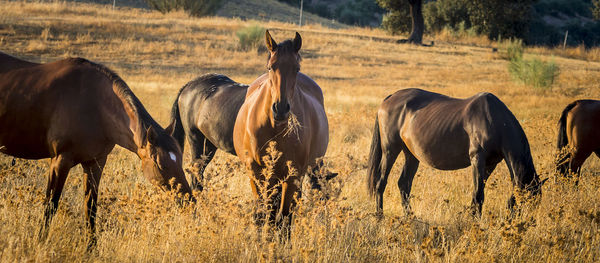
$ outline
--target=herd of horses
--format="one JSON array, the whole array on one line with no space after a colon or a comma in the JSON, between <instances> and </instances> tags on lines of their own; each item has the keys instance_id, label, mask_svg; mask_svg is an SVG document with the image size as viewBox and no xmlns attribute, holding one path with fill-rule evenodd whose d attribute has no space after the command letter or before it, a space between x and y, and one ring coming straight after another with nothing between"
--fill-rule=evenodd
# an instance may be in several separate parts
<instances>
[{"instance_id":1,"label":"herd of horses","mask_svg":"<svg viewBox=\"0 0 600 263\"><path fill-rule=\"evenodd\" d=\"M207 74L188 83L179 92L173 105L170 124L164 129L154 120L124 81L107 67L81 58L71 58L45 64L31 63L0 52L0 152L19 158L32 159L50 158L45 210L40 236L45 238L52 218L56 211L69 170L80 163L84 171L85 213L93 243L94 239L98 187L108 155L116 144L136 154L141 160L143 175L163 189L178 191L184 199L194 202L193 189L202 190L201 182L204 170L218 149L237 156L246 167L252 191L258 201L270 204L270 212L256 210L257 222L283 226L291 224L291 212L301 193L301 180L305 174L310 178L311 188L320 189L320 183L338 174L323 172L323 158L328 147L329 131L322 90L315 81L300 72L302 38L298 33L291 39L277 43L266 30L266 44L268 51L267 72L248 85L238 83L223 75ZM504 103L491 93L480 93L463 100L418 89L403 89L385 98L377 111L368 163L368 191L375 197L377 215L383 214L383 195L390 171L398 155L404 152L405 162L398 183L405 212L410 213L409 199L413 178L421 162L440 170L454 170L472 166L474 187L472 199L472 213L480 217L484 196L485 182L500 161L505 160L513 185L535 197L541 194L543 182L535 170L527 138L518 121ZM600 157L600 101L580 100L566 106L559 120L558 148L570 149L556 165L561 174L579 173L582 163L593 153ZM186 139L191 147L192 162L200 167L189 184L182 168L184 143ZM276 164L267 163L268 146L274 144L279 153ZM516 199L511 195L508 205L512 212Z\"/></svg>"}]
</instances>

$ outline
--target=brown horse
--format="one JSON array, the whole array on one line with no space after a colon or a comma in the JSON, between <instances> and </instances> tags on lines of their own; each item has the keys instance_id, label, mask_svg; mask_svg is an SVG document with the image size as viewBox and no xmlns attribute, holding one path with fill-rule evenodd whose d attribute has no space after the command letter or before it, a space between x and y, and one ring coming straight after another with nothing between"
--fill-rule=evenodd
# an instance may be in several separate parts
<instances>
[{"instance_id":1,"label":"brown horse","mask_svg":"<svg viewBox=\"0 0 600 263\"><path fill-rule=\"evenodd\" d=\"M294 40L287 40L279 44L274 41L270 34L266 30L266 42L269 52L269 56L267 64L268 74L262 76L253 82L248 89L245 100L238 113L233 132L233 139L235 151L240 159L246 166L250 174L250 182L253 193L260 199L263 194L256 183L264 183L268 185L267 189L273 189L281 182L280 203L276 203L276 198L265 200L271 204L273 208L268 218L269 222L285 223L283 219L287 217L287 223L291 222L290 210L295 204L294 196L300 194L301 180L309 166L314 166L318 158L323 157L326 151L328 142L328 123L324 108L324 101L321 89L311 78L299 72L300 68L300 57L298 53L302 43L301 37L297 32ZM275 166L273 175L268 182L261 172L265 167L262 157L267 155L266 148L270 142L276 142L276 148L282 154ZM289 161L296 174L290 172L287 165ZM262 216L262 212L258 212L258 219Z\"/></svg>"},{"instance_id":2,"label":"brown horse","mask_svg":"<svg viewBox=\"0 0 600 263\"><path fill-rule=\"evenodd\" d=\"M495 96L489 93L481 93L466 99L458 99L418 89L404 89L396 92L385 99L377 112L369 159L368 180L369 192L376 197L378 215L383 213L383 196L389 173L399 153L404 151L405 163L398 183L406 213L410 213L409 199L413 178L421 161L439 170L454 170L473 166L473 175L474 189L472 199L472 213L480 217L484 196L484 187L487 179L501 160L505 159L512 181L521 189L527 189L534 195L540 195L542 186L533 164L528 141L518 121L506 106ZM511 210L516 200L511 194L508 205Z\"/></svg>"},{"instance_id":3,"label":"brown horse","mask_svg":"<svg viewBox=\"0 0 600 263\"><path fill-rule=\"evenodd\" d=\"M181 88L173 104L171 115L171 122L170 126L174 126L172 135L178 142L183 152L185 138L191 146L192 163L197 168L198 174L191 176L190 186L194 189L202 190L201 180L206 167L214 157L217 149L236 156L233 144L233 131L236 118L246 96L248 85L237 83L225 75L209 73L201 76L189 82ZM325 174L323 179L329 180L338 175L327 171L320 173L323 164L321 159L308 174L312 189L320 190L322 181L319 174ZM266 74L258 78L262 81Z\"/></svg>"},{"instance_id":4,"label":"brown horse","mask_svg":"<svg viewBox=\"0 0 600 263\"><path fill-rule=\"evenodd\" d=\"M142 161L142 167L145 177L168 189L172 188L169 181L173 179L175 185L179 185L182 193L191 193L182 169L182 153L175 140L154 120L122 79L106 67L81 58L71 58L45 64L30 63L0 52L0 152L20 158L31 159L51 158L46 195L47 199L43 225L40 234L42 238L46 236L49 224L58 207L60 198L69 170L77 164L81 164L85 175L84 187L86 207L85 215L94 240L96 209L99 182L108 155L116 144L137 154Z\"/></svg>"},{"instance_id":5,"label":"brown horse","mask_svg":"<svg viewBox=\"0 0 600 263\"><path fill-rule=\"evenodd\" d=\"M600 101L596 100L578 100L565 107L559 120L557 147L559 151L568 146L570 149L557 161L557 171L564 175L573 172L578 176L580 172L580 168L588 157L593 153L600 158Z\"/></svg>"}]
</instances>

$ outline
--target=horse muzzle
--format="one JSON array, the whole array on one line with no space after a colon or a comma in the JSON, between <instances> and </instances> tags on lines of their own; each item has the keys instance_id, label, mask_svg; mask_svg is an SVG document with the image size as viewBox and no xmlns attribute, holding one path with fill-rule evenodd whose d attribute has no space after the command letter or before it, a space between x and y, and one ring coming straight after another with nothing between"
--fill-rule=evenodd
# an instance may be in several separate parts
<instances>
[{"instance_id":1,"label":"horse muzzle","mask_svg":"<svg viewBox=\"0 0 600 263\"><path fill-rule=\"evenodd\" d=\"M286 103L275 103L272 105L272 109L273 115L274 120L279 122L281 121L285 121L289 118L290 107L289 103L285 102Z\"/></svg>"}]
</instances>

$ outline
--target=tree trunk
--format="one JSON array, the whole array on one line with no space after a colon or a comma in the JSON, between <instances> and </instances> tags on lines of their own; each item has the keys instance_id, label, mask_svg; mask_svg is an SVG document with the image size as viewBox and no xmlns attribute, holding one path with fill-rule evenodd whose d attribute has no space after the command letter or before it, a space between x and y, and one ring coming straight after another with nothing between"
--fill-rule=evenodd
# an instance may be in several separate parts
<instances>
[{"instance_id":1,"label":"tree trunk","mask_svg":"<svg viewBox=\"0 0 600 263\"><path fill-rule=\"evenodd\" d=\"M422 0L408 0L410 7L410 13L412 20L412 28L410 37L409 37L407 42L417 44L422 44L422 39L424 31L424 20L422 10Z\"/></svg>"}]
</instances>

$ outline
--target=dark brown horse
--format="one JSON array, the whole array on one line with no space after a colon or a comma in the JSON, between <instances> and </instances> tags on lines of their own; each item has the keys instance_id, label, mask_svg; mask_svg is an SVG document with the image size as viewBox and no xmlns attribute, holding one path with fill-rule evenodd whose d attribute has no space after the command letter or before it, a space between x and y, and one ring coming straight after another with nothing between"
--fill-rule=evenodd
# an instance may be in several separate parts
<instances>
[{"instance_id":1,"label":"dark brown horse","mask_svg":"<svg viewBox=\"0 0 600 263\"><path fill-rule=\"evenodd\" d=\"M185 138L191 146L191 152L193 165L197 166L198 174L191 176L190 186L194 189L202 190L201 180L206 166L210 163L218 149L233 155L236 155L233 143L233 131L236 118L246 96L248 85L238 83L223 75L210 73L199 77L187 83L179 92L172 107L171 122L170 126L174 127L172 135L178 142L183 152ZM312 189L321 189L317 170L323 166L321 161L309 175ZM334 178L338 173L325 173L325 181ZM261 81L267 76L267 73L257 79Z\"/></svg>"},{"instance_id":2,"label":"dark brown horse","mask_svg":"<svg viewBox=\"0 0 600 263\"><path fill-rule=\"evenodd\" d=\"M413 178L421 161L438 170L454 170L473 166L473 175L474 189L472 199L472 210L474 215L480 216L484 197L484 187L487 179L501 160L505 160L513 182L521 189L527 189L534 195L541 195L541 184L533 164L528 141L518 121L506 106L495 95L488 93L481 93L466 99L458 99L418 89L404 89L396 92L385 99L377 112L369 159L368 180L369 192L376 197L378 215L383 213L383 196L389 173L399 153L404 152L405 162L398 184L406 212L410 213L409 199ZM508 202L511 209L516 201L512 194Z\"/></svg>"},{"instance_id":3,"label":"dark brown horse","mask_svg":"<svg viewBox=\"0 0 600 263\"><path fill-rule=\"evenodd\" d=\"M564 175L573 172L578 176L580 172L580 168L588 157L594 152L600 158L600 101L596 100L578 100L565 107L559 120L557 147L559 151L568 146L562 158L557 161L557 171Z\"/></svg>"},{"instance_id":4,"label":"dark brown horse","mask_svg":"<svg viewBox=\"0 0 600 263\"><path fill-rule=\"evenodd\" d=\"M116 144L128 150L137 154L142 161L142 167L145 177L167 189L171 188L169 181L173 179L175 185L179 185L182 193L191 193L182 168L182 153L175 140L154 120L122 79L106 67L81 58L71 58L45 64L31 63L0 53L0 152L20 158L31 159L51 158L46 195L47 200L41 236L45 237L49 224L58 207L62 190L70 169L78 164L82 165L85 177L84 186L87 220L94 239L96 210L98 187L107 156Z\"/></svg>"},{"instance_id":5,"label":"dark brown horse","mask_svg":"<svg viewBox=\"0 0 600 263\"><path fill-rule=\"evenodd\" d=\"M268 219L269 222L290 223L290 211L295 202L294 195L300 195L300 182L309 166L316 166L316 160L324 156L328 143L328 123L324 108L324 101L321 89L312 79L300 72L300 57L298 53L301 47L302 41L298 32L293 40L287 40L277 45L267 30L266 42L269 53L267 65L268 73L258 78L248 89L245 100L238 113L233 132L233 139L235 151L250 173L250 183L257 200L265 196L259 185L267 184L267 192L280 186L279 203L276 198L265 201L271 204L272 209ZM282 154L273 168L272 176L268 181L263 171L267 167L262 157L267 155L267 147L271 141L276 143L276 149Z\"/></svg>"}]
</instances>

